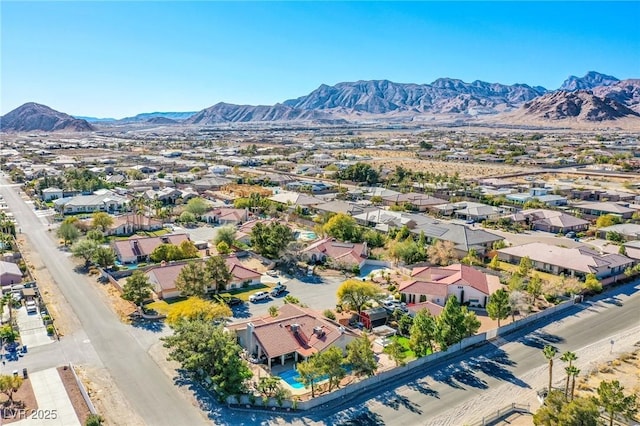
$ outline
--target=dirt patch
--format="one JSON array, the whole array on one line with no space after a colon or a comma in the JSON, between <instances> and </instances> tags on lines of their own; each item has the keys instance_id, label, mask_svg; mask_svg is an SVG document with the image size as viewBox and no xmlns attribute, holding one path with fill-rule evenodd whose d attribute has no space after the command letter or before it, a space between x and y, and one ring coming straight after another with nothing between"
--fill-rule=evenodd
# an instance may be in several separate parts
<instances>
[{"instance_id":1,"label":"dirt patch","mask_svg":"<svg viewBox=\"0 0 640 426\"><path fill-rule=\"evenodd\" d=\"M617 358L597 365L591 366L585 375L581 376L576 383L577 395L585 397L597 396L597 389L601 381L618 380L625 390L625 394L633 394L640 395L640 349L636 349L635 351L622 354ZM636 345L640 346L640 341Z\"/></svg>"},{"instance_id":2,"label":"dirt patch","mask_svg":"<svg viewBox=\"0 0 640 426\"><path fill-rule=\"evenodd\" d=\"M75 366L76 371L84 385L90 398L99 414L105 417L105 426L144 426L145 422L131 407L128 401L114 383L112 378L105 369L88 366Z\"/></svg>"},{"instance_id":3,"label":"dirt patch","mask_svg":"<svg viewBox=\"0 0 640 426\"><path fill-rule=\"evenodd\" d=\"M28 418L30 413L38 408L37 402L29 379L25 379L18 391L13 394L13 398L14 404L12 409L5 405L8 401L8 398L3 393L0 397L0 401L2 401L0 411L1 424L7 424Z\"/></svg>"},{"instance_id":4,"label":"dirt patch","mask_svg":"<svg viewBox=\"0 0 640 426\"><path fill-rule=\"evenodd\" d=\"M91 413L83 397L72 370L68 367L58 367L57 370L62 381L68 396L74 408L74 410L81 424L85 424L86 420Z\"/></svg>"}]
</instances>

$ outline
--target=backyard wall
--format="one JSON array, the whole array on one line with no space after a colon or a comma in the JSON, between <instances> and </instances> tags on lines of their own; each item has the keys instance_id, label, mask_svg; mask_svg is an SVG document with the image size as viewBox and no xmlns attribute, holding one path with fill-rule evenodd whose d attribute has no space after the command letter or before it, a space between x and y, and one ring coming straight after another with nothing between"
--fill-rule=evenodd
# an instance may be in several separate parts
<instances>
[{"instance_id":1,"label":"backyard wall","mask_svg":"<svg viewBox=\"0 0 640 426\"><path fill-rule=\"evenodd\" d=\"M480 345L497 337L508 334L535 321L562 311L575 305L572 301L568 301L515 321L505 326L469 337L450 347L445 351L436 353L410 361L404 366L397 367L380 373L327 394L305 401L297 402L297 410L307 410L324 405L336 400L340 403L355 397L360 393L372 388L382 386L388 381L404 376L415 375L414 371L422 367L426 364L432 363L441 359L453 356L471 347ZM244 394L239 401L234 397L228 398L227 402L231 404L249 404L249 398ZM274 407L278 406L273 398L268 401L267 407ZM292 407L292 401L283 401L283 408ZM255 405L262 405L262 401L258 397Z\"/></svg>"}]
</instances>

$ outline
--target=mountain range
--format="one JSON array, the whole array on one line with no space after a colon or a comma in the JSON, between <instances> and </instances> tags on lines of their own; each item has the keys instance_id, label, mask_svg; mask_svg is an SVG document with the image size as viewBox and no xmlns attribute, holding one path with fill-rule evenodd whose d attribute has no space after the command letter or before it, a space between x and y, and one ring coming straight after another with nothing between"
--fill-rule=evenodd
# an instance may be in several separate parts
<instances>
[{"instance_id":1,"label":"mountain range","mask_svg":"<svg viewBox=\"0 0 640 426\"><path fill-rule=\"evenodd\" d=\"M411 120L421 116L431 117L444 116L456 119L468 119L472 117L510 117L518 119L538 119L544 121L555 121L574 119L583 122L601 122L626 118L636 119L640 111L640 80L632 79L621 81L615 77L591 71L583 77L569 76L557 91L549 91L543 87L520 84L509 85L479 81L467 83L457 79L441 78L429 84L397 83L386 80L374 80L338 83L332 86L323 84L307 95L272 105L241 105L219 103L198 112L163 112L145 113L119 120L96 119L89 117L78 119L53 111L51 120L43 120L43 105L37 112L32 104L26 104L0 118L3 131L22 131L39 129L44 131L67 130L86 131L94 129L88 120L97 125L109 123L144 123L158 125L183 124L201 126L241 122L306 121L334 124L371 119ZM34 119L28 118L33 113Z\"/></svg>"}]
</instances>

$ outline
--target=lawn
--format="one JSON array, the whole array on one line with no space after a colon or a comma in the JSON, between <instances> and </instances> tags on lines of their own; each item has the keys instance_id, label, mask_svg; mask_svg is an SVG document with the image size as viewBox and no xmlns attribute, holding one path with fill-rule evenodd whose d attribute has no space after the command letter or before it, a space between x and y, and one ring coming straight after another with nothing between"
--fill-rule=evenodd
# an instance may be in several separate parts
<instances>
[{"instance_id":1,"label":"lawn","mask_svg":"<svg viewBox=\"0 0 640 426\"><path fill-rule=\"evenodd\" d=\"M223 296L232 296L237 297L244 301L248 301L249 297L252 294L258 291L266 291L271 290L269 286L262 284L258 284L250 287L231 290L227 292L221 292L220 295Z\"/></svg>"},{"instance_id":2,"label":"lawn","mask_svg":"<svg viewBox=\"0 0 640 426\"><path fill-rule=\"evenodd\" d=\"M401 336L396 336L395 338L397 341L405 350L404 352L406 356L405 361L409 361L415 359L416 357L415 352L412 351L409 346L409 338Z\"/></svg>"}]
</instances>

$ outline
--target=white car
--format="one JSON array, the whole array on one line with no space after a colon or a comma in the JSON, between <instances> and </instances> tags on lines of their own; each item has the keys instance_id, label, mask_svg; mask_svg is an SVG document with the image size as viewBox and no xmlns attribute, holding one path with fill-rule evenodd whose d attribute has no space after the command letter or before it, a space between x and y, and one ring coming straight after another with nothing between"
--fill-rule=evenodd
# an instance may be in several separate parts
<instances>
[{"instance_id":1,"label":"white car","mask_svg":"<svg viewBox=\"0 0 640 426\"><path fill-rule=\"evenodd\" d=\"M267 292L266 292L263 291L252 294L249 298L250 303L251 302L255 302L261 300L268 299L269 297L269 293Z\"/></svg>"},{"instance_id":2,"label":"white car","mask_svg":"<svg viewBox=\"0 0 640 426\"><path fill-rule=\"evenodd\" d=\"M32 300L28 300L25 304L27 312L30 313L37 313L37 306L36 302Z\"/></svg>"}]
</instances>

